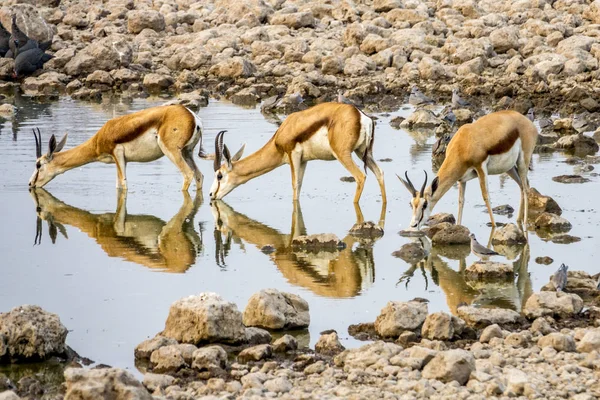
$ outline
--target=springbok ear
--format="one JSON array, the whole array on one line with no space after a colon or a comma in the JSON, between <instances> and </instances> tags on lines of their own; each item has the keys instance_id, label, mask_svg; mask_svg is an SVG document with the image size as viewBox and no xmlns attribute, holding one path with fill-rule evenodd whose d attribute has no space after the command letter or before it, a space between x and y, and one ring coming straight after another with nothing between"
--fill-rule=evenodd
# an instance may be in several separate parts
<instances>
[{"instance_id":1,"label":"springbok ear","mask_svg":"<svg viewBox=\"0 0 600 400\"><path fill-rule=\"evenodd\" d=\"M431 187L431 195L433 195L437 189L439 184L439 177L436 176L432 182Z\"/></svg>"},{"instance_id":2,"label":"springbok ear","mask_svg":"<svg viewBox=\"0 0 600 400\"><path fill-rule=\"evenodd\" d=\"M244 143L241 147L235 154L232 158L231 160L234 161L238 161L242 156L245 149L246 143Z\"/></svg>"},{"instance_id":3,"label":"springbok ear","mask_svg":"<svg viewBox=\"0 0 600 400\"><path fill-rule=\"evenodd\" d=\"M60 152L64 147L67 141L68 135L66 132L65 134L61 140L57 145L55 151L54 149L54 153Z\"/></svg>"},{"instance_id":4,"label":"springbok ear","mask_svg":"<svg viewBox=\"0 0 600 400\"><path fill-rule=\"evenodd\" d=\"M223 156L227 165L228 170L231 170L232 168L232 162L231 155L226 145L224 145L223 148Z\"/></svg>"},{"instance_id":5,"label":"springbok ear","mask_svg":"<svg viewBox=\"0 0 600 400\"><path fill-rule=\"evenodd\" d=\"M54 153L57 147L57 144L56 139L54 133L49 140L49 145L47 155L50 156Z\"/></svg>"}]
</instances>

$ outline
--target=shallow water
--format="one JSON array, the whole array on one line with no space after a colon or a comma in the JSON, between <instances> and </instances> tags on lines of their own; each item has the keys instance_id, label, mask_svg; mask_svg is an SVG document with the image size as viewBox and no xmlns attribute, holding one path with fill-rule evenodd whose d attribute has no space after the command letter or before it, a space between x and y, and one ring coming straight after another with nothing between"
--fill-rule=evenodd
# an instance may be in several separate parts
<instances>
[{"instance_id":1,"label":"shallow water","mask_svg":"<svg viewBox=\"0 0 600 400\"><path fill-rule=\"evenodd\" d=\"M31 128L40 127L45 143L51 134L69 133L68 148L91 136L107 119L158 104L163 100L138 100L92 104L65 99L44 104L18 98L19 113L14 122L0 122L0 218L2 225L0 236L1 271L0 286L0 312L22 304L36 304L58 315L70 331L67 343L82 355L99 362L134 370L133 347L163 329L170 304L181 297L206 291L217 292L243 309L252 294L268 286L299 294L309 302L311 311L310 342L313 346L323 329L336 329L348 348L359 344L346 333L349 324L373 321L387 301L424 297L430 300L429 311L454 310L460 302L520 308L531 292L539 289L562 261L575 270L600 271L594 258L600 256L596 235L599 218L594 194L599 190L596 176L581 186L553 183L551 176L573 173L574 167L564 163L565 154L534 155L534 170L529 174L532 186L556 199L574 228L570 233L583 239L569 246L546 242L531 234L528 248L511 256L518 274L513 284L469 287L459 271L476 259L467 251L434 252L427 261L413 267L390 254L411 239L401 237L396 233L407 226L410 218L409 195L393 175L409 169L414 181L421 183L423 169L431 171L430 151L435 137L391 129L389 118L411 113L410 106L378 119L374 152L376 159L391 158L393 162L379 162L387 177L388 202L384 236L374 243L362 243L346 234L357 220L352 201L356 184L339 181L349 174L336 162L311 162L307 168L299 209L293 208L289 169L286 165L233 191L224 200L211 207L207 199L184 196L180 191L182 177L166 157L150 164L128 165L128 198L118 198L115 188L115 165L91 164L58 177L32 198L26 186L34 167L35 146ZM217 131L227 129L225 141L233 152L247 141L246 155L260 147L277 129L256 110L239 108L228 103L214 101L200 112L205 128L205 145L209 151ZM334 233L345 241L348 247L338 253L294 253L287 248L290 232L301 232L304 225L308 234ZM468 184L464 222L484 243L491 230L477 183ZM493 205L509 204L518 209L518 187L510 178L490 177L490 197ZM370 173L360 204L366 220L378 221L381 209L379 187ZM457 213L457 189L452 189L434 211ZM44 220L41 244L33 245L36 232L36 201L40 204ZM205 177L205 195L213 179L212 162L196 160ZM538 256L551 256L556 261L548 267L532 261ZM259 250L268 243L276 248L270 255ZM508 219L497 215L497 221L504 222Z\"/></svg>"}]
</instances>

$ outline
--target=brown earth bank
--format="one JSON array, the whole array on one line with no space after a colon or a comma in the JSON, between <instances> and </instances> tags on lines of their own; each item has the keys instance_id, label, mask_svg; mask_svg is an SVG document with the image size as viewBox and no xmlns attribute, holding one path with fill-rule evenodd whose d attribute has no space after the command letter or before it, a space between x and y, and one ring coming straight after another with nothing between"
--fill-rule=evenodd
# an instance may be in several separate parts
<instances>
[{"instance_id":1,"label":"brown earth bank","mask_svg":"<svg viewBox=\"0 0 600 400\"><path fill-rule=\"evenodd\" d=\"M82 99L95 99L114 92L136 97L151 94L182 95L184 101L199 105L206 104L209 96L226 97L238 104L251 105L273 95L285 95L278 107L285 112L300 108L292 94L300 94L308 104L336 99L339 90L349 99L372 110L391 110L404 103L411 87L416 85L440 102L447 101L454 86L476 104L493 104L492 108L515 108L524 113L534 104L538 111L593 112L600 108L597 102L600 53L600 1L578 0L444 0L432 1L410 0L334 0L318 1L296 0L205 0L144 0L4 0L0 12L0 20L9 31L11 14L16 14L19 27L33 39L52 42L50 52L55 56L36 75L16 82L12 80L13 59L0 59L0 92L9 94L16 88L32 96L56 96L65 94Z\"/></svg>"}]
</instances>

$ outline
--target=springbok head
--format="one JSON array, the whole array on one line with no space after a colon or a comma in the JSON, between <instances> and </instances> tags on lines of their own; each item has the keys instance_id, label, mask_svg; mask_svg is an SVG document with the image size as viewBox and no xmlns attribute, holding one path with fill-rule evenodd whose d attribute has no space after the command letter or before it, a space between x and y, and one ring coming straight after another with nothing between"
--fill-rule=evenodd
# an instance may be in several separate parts
<instances>
[{"instance_id":1,"label":"springbok head","mask_svg":"<svg viewBox=\"0 0 600 400\"><path fill-rule=\"evenodd\" d=\"M33 131L36 144L36 163L34 172L29 181L29 188L40 188L44 186L56 176L62 173L55 163L53 163L54 155L62 150L67 140L67 134L64 135L60 142L58 144L54 135L51 136L49 142L48 150L46 154L42 155L42 142L41 133L38 127L37 134L35 128Z\"/></svg>"},{"instance_id":2,"label":"springbok head","mask_svg":"<svg viewBox=\"0 0 600 400\"><path fill-rule=\"evenodd\" d=\"M438 184L438 178L436 177L429 188L426 188L428 178L426 172L424 171L425 175L425 179L419 191L417 191L408 176L407 172L405 172L406 181L397 175L398 178L406 188L410 192L412 196L410 203L412 210L412 216L410 224L411 229L419 230L427 221L435 204L431 197L437 188Z\"/></svg>"},{"instance_id":3,"label":"springbok head","mask_svg":"<svg viewBox=\"0 0 600 400\"><path fill-rule=\"evenodd\" d=\"M215 138L215 153L214 162L215 178L211 187L209 195L212 201L221 199L243 182L239 181L235 172L235 164L242 156L245 148L245 144L241 146L237 153L232 157L226 145L223 144L223 138L225 131L220 131Z\"/></svg>"},{"instance_id":4,"label":"springbok head","mask_svg":"<svg viewBox=\"0 0 600 400\"><path fill-rule=\"evenodd\" d=\"M60 202L43 189L33 189L29 191L36 208L36 233L33 246L41 244L43 232L42 231L42 221L46 219L48 226L48 232L53 244L55 244L59 231L67 240L68 238L67 232L64 225L54 220L51 209L57 204L60 204Z\"/></svg>"}]
</instances>

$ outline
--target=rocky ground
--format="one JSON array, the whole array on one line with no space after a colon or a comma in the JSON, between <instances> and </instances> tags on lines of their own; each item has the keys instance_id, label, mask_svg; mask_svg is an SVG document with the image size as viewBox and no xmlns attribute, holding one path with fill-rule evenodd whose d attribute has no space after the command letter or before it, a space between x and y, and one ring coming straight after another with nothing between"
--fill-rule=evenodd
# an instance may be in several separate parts
<instances>
[{"instance_id":1,"label":"rocky ground","mask_svg":"<svg viewBox=\"0 0 600 400\"><path fill-rule=\"evenodd\" d=\"M205 1L183 0L4 0L0 18L10 30L10 15L17 12L19 26L31 37L40 41L51 40L54 59L47 63L40 75L17 82L10 81L13 60L0 58L0 92L10 93L15 86L33 96L54 96L66 93L76 98L94 99L116 91L132 96L181 94L185 101L198 105L205 104L209 96L226 97L239 104L252 104L274 94L287 95L279 107L285 112L298 108L296 97L288 96L299 92L308 103L335 99L339 89L354 102L379 110L392 109L405 101L411 86L418 85L439 101L447 100L453 87L459 87L467 99L501 108L516 108L524 112L533 104L540 110L571 112L594 112L600 109L597 102L600 53L600 1L578 0L444 0L432 1L410 0L320 0L209 0Z\"/></svg>"}]
</instances>

